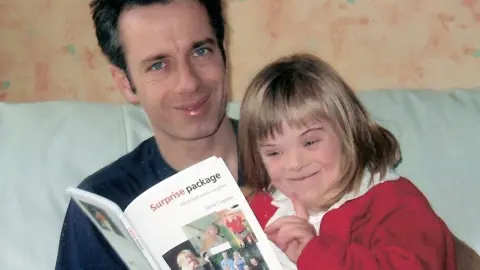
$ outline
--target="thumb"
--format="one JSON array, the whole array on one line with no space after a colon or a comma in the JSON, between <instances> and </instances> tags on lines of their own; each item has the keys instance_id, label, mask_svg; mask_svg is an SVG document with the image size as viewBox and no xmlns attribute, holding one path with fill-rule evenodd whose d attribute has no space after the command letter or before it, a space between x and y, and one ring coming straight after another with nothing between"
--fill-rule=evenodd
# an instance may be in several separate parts
<instances>
[{"instance_id":1,"label":"thumb","mask_svg":"<svg viewBox=\"0 0 480 270\"><path fill-rule=\"evenodd\" d=\"M295 192L292 196L291 200L297 216L308 221L309 215L307 208L300 202L299 197Z\"/></svg>"}]
</instances>

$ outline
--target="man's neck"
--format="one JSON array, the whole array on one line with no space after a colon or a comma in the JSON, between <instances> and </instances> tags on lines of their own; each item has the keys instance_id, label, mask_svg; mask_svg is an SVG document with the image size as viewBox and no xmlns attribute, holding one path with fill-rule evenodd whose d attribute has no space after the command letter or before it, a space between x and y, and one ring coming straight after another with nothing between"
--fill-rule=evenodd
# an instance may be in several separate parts
<instances>
[{"instance_id":1,"label":"man's neck","mask_svg":"<svg viewBox=\"0 0 480 270\"><path fill-rule=\"evenodd\" d=\"M200 140L191 141L173 140L166 136L158 134L155 135L161 155L168 164L175 170L180 171L192 165L212 156L222 157L236 180L238 177L238 162L236 136L231 120L226 115L219 128L213 135Z\"/></svg>"}]
</instances>

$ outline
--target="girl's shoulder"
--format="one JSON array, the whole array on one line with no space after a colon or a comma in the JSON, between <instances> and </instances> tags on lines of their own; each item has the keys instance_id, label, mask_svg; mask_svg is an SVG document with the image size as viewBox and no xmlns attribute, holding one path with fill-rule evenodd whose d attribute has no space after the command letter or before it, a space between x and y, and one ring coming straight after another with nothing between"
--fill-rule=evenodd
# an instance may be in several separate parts
<instances>
[{"instance_id":1,"label":"girl's shoulder","mask_svg":"<svg viewBox=\"0 0 480 270\"><path fill-rule=\"evenodd\" d=\"M277 209L272 203L273 198L272 198L271 194L267 192L262 191L260 192L256 192L251 194L247 199L251 208L259 222L262 227L265 227L268 221L271 217L275 213Z\"/></svg>"},{"instance_id":2,"label":"girl's shoulder","mask_svg":"<svg viewBox=\"0 0 480 270\"><path fill-rule=\"evenodd\" d=\"M369 189L366 193L351 201L348 208L367 208L379 215L385 214L390 216L393 209L405 211L423 212L426 214L435 214L428 199L416 185L408 179L404 177L400 177L399 179L391 181L387 181L377 184Z\"/></svg>"},{"instance_id":3,"label":"girl's shoulder","mask_svg":"<svg viewBox=\"0 0 480 270\"><path fill-rule=\"evenodd\" d=\"M382 183L376 185L370 189L366 194L370 193L376 197L384 197L390 200L393 198L403 199L426 200L425 196L415 184L406 177L401 176L398 180L390 181L386 181Z\"/></svg>"}]
</instances>

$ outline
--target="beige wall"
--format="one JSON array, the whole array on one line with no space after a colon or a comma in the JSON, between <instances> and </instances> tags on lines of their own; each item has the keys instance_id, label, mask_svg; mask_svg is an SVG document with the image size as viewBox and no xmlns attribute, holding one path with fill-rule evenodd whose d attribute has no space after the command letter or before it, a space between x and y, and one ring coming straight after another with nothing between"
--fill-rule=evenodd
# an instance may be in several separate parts
<instances>
[{"instance_id":1,"label":"beige wall","mask_svg":"<svg viewBox=\"0 0 480 270\"><path fill-rule=\"evenodd\" d=\"M266 63L285 53L301 50L314 52L333 64L357 90L398 87L423 88L471 87L480 85L480 0L405 0L401 1L383 0L229 0L227 10L230 27L230 53L233 100L239 100L249 79ZM113 86L105 61L97 47L89 15L88 0L0 0L0 99L9 101L68 100L119 102L124 101Z\"/></svg>"}]
</instances>

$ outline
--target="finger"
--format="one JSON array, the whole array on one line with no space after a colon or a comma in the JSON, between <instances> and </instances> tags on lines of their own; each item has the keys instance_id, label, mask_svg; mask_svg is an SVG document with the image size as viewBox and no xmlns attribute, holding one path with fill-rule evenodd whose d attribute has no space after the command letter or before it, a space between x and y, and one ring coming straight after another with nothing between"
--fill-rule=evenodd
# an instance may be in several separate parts
<instances>
[{"instance_id":1,"label":"finger","mask_svg":"<svg viewBox=\"0 0 480 270\"><path fill-rule=\"evenodd\" d=\"M301 225L299 224L307 223L306 220L300 218L296 216L286 216L278 219L273 222L264 229L264 231L270 231L277 230L281 228L286 225L291 224L296 224Z\"/></svg>"},{"instance_id":2,"label":"finger","mask_svg":"<svg viewBox=\"0 0 480 270\"><path fill-rule=\"evenodd\" d=\"M296 239L292 239L289 241L281 241L275 244L284 252L286 252L288 250L294 249L299 246L298 241Z\"/></svg>"},{"instance_id":3,"label":"finger","mask_svg":"<svg viewBox=\"0 0 480 270\"><path fill-rule=\"evenodd\" d=\"M264 232L267 234L272 234L277 232L280 227L280 226L276 225L278 224L273 223L272 224L266 227L265 226Z\"/></svg>"},{"instance_id":4,"label":"finger","mask_svg":"<svg viewBox=\"0 0 480 270\"><path fill-rule=\"evenodd\" d=\"M289 230L293 228L294 229L299 226L297 226L288 225L281 228L279 228L274 231L267 233L267 237L274 243L282 249L288 242L294 239L294 237L292 237L287 233L288 231ZM287 232L283 231L287 229Z\"/></svg>"},{"instance_id":5,"label":"finger","mask_svg":"<svg viewBox=\"0 0 480 270\"><path fill-rule=\"evenodd\" d=\"M271 234L267 234L267 238L274 243L277 244L278 239L277 235L279 234L273 233Z\"/></svg>"},{"instance_id":6,"label":"finger","mask_svg":"<svg viewBox=\"0 0 480 270\"><path fill-rule=\"evenodd\" d=\"M286 228L282 230L281 230L276 234L276 238L280 239L280 241L284 241L287 242L291 240L292 239L297 239L301 240L310 237L315 234L309 229L311 228L300 228L296 227L294 228Z\"/></svg>"},{"instance_id":7,"label":"finger","mask_svg":"<svg viewBox=\"0 0 480 270\"><path fill-rule=\"evenodd\" d=\"M288 247L283 250L282 250L287 256L291 260L296 263L296 261L298 258L299 251L300 247L301 247L299 242L297 241L292 241Z\"/></svg>"},{"instance_id":8,"label":"finger","mask_svg":"<svg viewBox=\"0 0 480 270\"><path fill-rule=\"evenodd\" d=\"M283 251L284 251L288 248L290 244L294 242L298 242L298 240L296 238L289 235L288 236L276 235L275 241L271 241L273 242Z\"/></svg>"},{"instance_id":9,"label":"finger","mask_svg":"<svg viewBox=\"0 0 480 270\"><path fill-rule=\"evenodd\" d=\"M296 216L303 219L308 220L309 216L309 214L307 208L303 205L299 199L299 196L295 193L293 193L292 196L291 200L296 213Z\"/></svg>"},{"instance_id":10,"label":"finger","mask_svg":"<svg viewBox=\"0 0 480 270\"><path fill-rule=\"evenodd\" d=\"M317 234L313 226L310 226L306 225L301 227L285 228L285 230L281 230L277 233L278 237L283 238L283 237L288 238L295 238L304 243L305 239L310 239L313 237L317 235Z\"/></svg>"},{"instance_id":11,"label":"finger","mask_svg":"<svg viewBox=\"0 0 480 270\"><path fill-rule=\"evenodd\" d=\"M296 216L284 216L286 217L281 217L276 220L266 227L267 228L280 228L287 224L293 223L291 224L297 224L308 223L306 220Z\"/></svg>"},{"instance_id":12,"label":"finger","mask_svg":"<svg viewBox=\"0 0 480 270\"><path fill-rule=\"evenodd\" d=\"M283 246L294 240L297 240L302 243L310 240L315 234L311 227L305 226L301 227L297 226L285 226L284 228L280 229L276 235L275 236L275 240L278 244Z\"/></svg>"},{"instance_id":13,"label":"finger","mask_svg":"<svg viewBox=\"0 0 480 270\"><path fill-rule=\"evenodd\" d=\"M271 234L267 235L268 239L273 243L279 248L282 250L285 248L286 243L288 243L288 241L286 241L283 239L279 238L277 233L273 234Z\"/></svg>"},{"instance_id":14,"label":"finger","mask_svg":"<svg viewBox=\"0 0 480 270\"><path fill-rule=\"evenodd\" d=\"M274 233L276 234L267 234L267 239L268 239L272 242L278 246L279 238L278 239L278 234Z\"/></svg>"}]
</instances>

